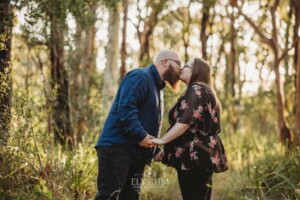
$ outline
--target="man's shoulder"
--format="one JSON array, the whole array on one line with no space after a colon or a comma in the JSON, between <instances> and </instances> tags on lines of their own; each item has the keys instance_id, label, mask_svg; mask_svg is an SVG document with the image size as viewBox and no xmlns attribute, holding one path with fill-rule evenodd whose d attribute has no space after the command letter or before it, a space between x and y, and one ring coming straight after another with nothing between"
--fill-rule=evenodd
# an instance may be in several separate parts
<instances>
[{"instance_id":1,"label":"man's shoulder","mask_svg":"<svg viewBox=\"0 0 300 200\"><path fill-rule=\"evenodd\" d=\"M145 79L150 78L150 74L148 68L137 68L135 69L134 69L130 71L126 74L126 77L130 78L131 77L135 77L139 79Z\"/></svg>"}]
</instances>

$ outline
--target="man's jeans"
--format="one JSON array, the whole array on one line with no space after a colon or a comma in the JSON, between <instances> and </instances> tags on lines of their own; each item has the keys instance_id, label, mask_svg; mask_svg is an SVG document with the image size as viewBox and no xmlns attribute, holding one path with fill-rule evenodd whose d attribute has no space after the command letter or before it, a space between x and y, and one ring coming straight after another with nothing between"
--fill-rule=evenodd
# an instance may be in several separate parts
<instances>
[{"instance_id":1,"label":"man's jeans","mask_svg":"<svg viewBox=\"0 0 300 200\"><path fill-rule=\"evenodd\" d=\"M98 192L94 200L113 200L117 199L122 200L138 200L139 196L140 188L145 166L145 164L141 164L135 157L132 153L130 153L126 147L122 146L101 146L96 148L98 156L98 175L97 184Z\"/></svg>"}]
</instances>

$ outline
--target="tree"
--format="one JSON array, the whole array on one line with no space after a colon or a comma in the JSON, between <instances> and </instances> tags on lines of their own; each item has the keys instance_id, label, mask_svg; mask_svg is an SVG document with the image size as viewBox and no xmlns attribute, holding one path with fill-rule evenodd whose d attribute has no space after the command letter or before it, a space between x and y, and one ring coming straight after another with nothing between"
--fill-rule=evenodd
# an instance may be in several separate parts
<instances>
[{"instance_id":1,"label":"tree","mask_svg":"<svg viewBox=\"0 0 300 200\"><path fill-rule=\"evenodd\" d=\"M235 6L238 10L239 14L243 16L245 19L251 26L262 41L264 43L270 47L273 53L274 59L274 65L273 69L275 73L276 98L277 100L277 110L278 126L280 133L280 139L283 144L291 144L291 136L289 127L287 125L286 119L284 114L285 112L284 101L285 101L284 97L284 93L282 87L282 82L279 70L280 63L290 48L283 53L278 42L278 30L277 23L276 10L279 5L279 0L275 0L273 5L269 9L271 17L271 21L272 29L271 37L268 37L258 26L253 20L243 13L242 8L237 4L236 0L232 0L231 5Z\"/></svg>"},{"instance_id":2,"label":"tree","mask_svg":"<svg viewBox=\"0 0 300 200\"><path fill-rule=\"evenodd\" d=\"M296 89L296 112L295 121L294 140L294 144L298 146L300 145L300 45L299 34L298 32L300 28L300 2L296 0L292 0L291 4L292 8L295 18L295 22L293 30L293 38L296 43L294 48L295 50L294 59L294 63L296 75L296 79L295 83Z\"/></svg>"},{"instance_id":3,"label":"tree","mask_svg":"<svg viewBox=\"0 0 300 200\"><path fill-rule=\"evenodd\" d=\"M211 26L213 22L212 23L213 18L210 22L210 11L213 6L214 6L215 2L215 0L206 0L201 4L203 4L202 11L201 28L200 34L201 46L202 57L206 60L208 59L207 52L207 43L209 35L208 30L209 25Z\"/></svg>"},{"instance_id":4,"label":"tree","mask_svg":"<svg viewBox=\"0 0 300 200\"><path fill-rule=\"evenodd\" d=\"M95 43L96 29L95 25L96 19L96 10L98 6L97 2L93 0L87 1L78 0L76 3L69 7L70 11L74 17L76 22L76 32L74 37L75 41L75 48L74 52L70 54L71 65L70 82L70 92L72 107L72 117L75 127L76 127L74 135L77 143L82 141L82 136L87 132L88 128L88 116L92 113L89 101L90 97L90 91L92 75L95 73L95 68L96 50Z\"/></svg>"},{"instance_id":5,"label":"tree","mask_svg":"<svg viewBox=\"0 0 300 200\"><path fill-rule=\"evenodd\" d=\"M12 90L11 71L11 67L10 63L11 59L11 47L12 25L12 21L13 15L10 0L2 0L0 3L0 142L5 144L7 142L9 135L9 129L11 114L11 100Z\"/></svg>"},{"instance_id":6,"label":"tree","mask_svg":"<svg viewBox=\"0 0 300 200\"><path fill-rule=\"evenodd\" d=\"M162 0L157 2L154 0L147 0L146 7L146 11L147 17L143 18L141 13L142 13L141 9L139 5L140 0L137 0L138 14L138 24L134 24L136 28L139 41L140 45L140 51L139 58L140 66L143 66L150 61L150 46L151 48L150 40L153 33L153 31L159 20L159 15L165 7L166 3L169 0Z\"/></svg>"},{"instance_id":7,"label":"tree","mask_svg":"<svg viewBox=\"0 0 300 200\"><path fill-rule=\"evenodd\" d=\"M126 45L127 39L126 41L127 29L128 11L128 0L122 0L123 12L124 16L123 17L123 22L122 35L121 52L121 61L120 76L120 80L122 80L122 79L126 73L126 60L127 56Z\"/></svg>"},{"instance_id":8,"label":"tree","mask_svg":"<svg viewBox=\"0 0 300 200\"><path fill-rule=\"evenodd\" d=\"M238 96L236 91L238 87L237 83L239 82L239 78L238 74L239 70L238 56L239 56L237 40L237 31L239 31L235 28L236 14L237 14L232 7L227 7L227 11L230 21L229 35L230 51L226 56L226 62L225 83L225 90L228 91L228 97L230 101L230 105L228 108L232 114L229 119L232 123L233 131L236 132L238 127L240 117L239 116L239 112L237 111L239 108L240 96Z\"/></svg>"},{"instance_id":9,"label":"tree","mask_svg":"<svg viewBox=\"0 0 300 200\"><path fill-rule=\"evenodd\" d=\"M117 89L118 83L118 68L119 46L119 35L120 19L119 14L120 8L120 4L118 1L117 3L113 5L108 7L109 9L109 22L108 31L109 35L106 52L107 57L106 68L105 66L104 77L104 81L102 91L102 104L104 112L105 113L107 112L110 107Z\"/></svg>"},{"instance_id":10,"label":"tree","mask_svg":"<svg viewBox=\"0 0 300 200\"><path fill-rule=\"evenodd\" d=\"M172 11L171 13L172 15L176 20L182 24L182 27L180 35L183 43L184 49L184 60L186 63L189 59L188 52L188 48L190 45L190 36L191 32L190 27L192 20L190 12L190 7L192 2L190 1L187 7L179 7L176 11Z\"/></svg>"},{"instance_id":11,"label":"tree","mask_svg":"<svg viewBox=\"0 0 300 200\"><path fill-rule=\"evenodd\" d=\"M54 131L55 141L65 145L67 141L70 146L72 146L74 139L74 133L71 120L69 89L69 83L68 76L65 64L65 56L64 49L65 41L64 39L66 30L65 26L67 2L58 0L49 2L49 8L45 8L47 9L50 21L50 34L49 47L50 53L51 69L52 89L57 91L57 95L55 100L53 104L53 109Z\"/></svg>"}]
</instances>

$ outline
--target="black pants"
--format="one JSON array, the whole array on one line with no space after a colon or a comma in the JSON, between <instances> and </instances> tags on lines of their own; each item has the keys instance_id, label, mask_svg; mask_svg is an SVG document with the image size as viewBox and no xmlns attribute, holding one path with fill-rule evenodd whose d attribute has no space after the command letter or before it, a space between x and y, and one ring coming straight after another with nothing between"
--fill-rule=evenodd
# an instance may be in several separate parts
<instances>
[{"instance_id":1,"label":"black pants","mask_svg":"<svg viewBox=\"0 0 300 200\"><path fill-rule=\"evenodd\" d=\"M125 147L119 146L106 146L97 148L98 160L98 175L97 184L98 192L95 198L97 200L113 200L117 199L122 200L139 200L139 195L141 183L144 171L145 164L141 164Z\"/></svg>"},{"instance_id":2,"label":"black pants","mask_svg":"<svg viewBox=\"0 0 300 200\"><path fill-rule=\"evenodd\" d=\"M194 170L179 170L177 171L178 175L178 178L181 191L183 198L183 200L210 200L211 198L211 194L212 190L211 185L212 187L212 172L210 172L200 169L196 169Z\"/></svg>"}]
</instances>

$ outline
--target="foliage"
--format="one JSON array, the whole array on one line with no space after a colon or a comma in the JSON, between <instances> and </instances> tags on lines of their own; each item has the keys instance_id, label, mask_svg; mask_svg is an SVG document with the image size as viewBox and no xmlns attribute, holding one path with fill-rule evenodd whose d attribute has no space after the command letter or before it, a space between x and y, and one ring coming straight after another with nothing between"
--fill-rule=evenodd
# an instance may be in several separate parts
<instances>
[{"instance_id":1,"label":"foliage","mask_svg":"<svg viewBox=\"0 0 300 200\"><path fill-rule=\"evenodd\" d=\"M80 97L77 103L80 107L88 105L88 117L81 127L75 125L75 131L83 130L82 141L72 150L53 143L53 131L49 128L51 107L50 103L56 96L57 88L50 89L50 75L49 50L50 24L49 15L57 14L65 20L73 21L84 29L97 22L97 34L105 29L107 9L115 7L120 1L95 0L57 1L23 1L15 0L16 10L25 13L25 21L13 34L12 63L13 95L12 99L10 136L6 145L0 144L0 199L93 199L96 192L97 156L93 147L101 131L105 118L100 102L103 97L100 93L103 83L104 75L95 70L89 80L89 92L77 90ZM199 55L199 33L202 14L199 10L206 4L212 7L211 14L213 18L209 27L208 50L211 64L215 72L217 90L224 109L222 113L222 130L220 135L224 143L230 167L228 172L214 175L213 186L213 198L218 200L243 199L300 199L300 148L285 149L278 143L275 93L274 89L272 69L272 52L255 37L253 31L243 18L237 16L234 26L237 33L237 57L240 74L237 92L235 97L230 96L224 87L227 63L226 57L230 54L230 14L237 12L224 1L206 0L192 0L190 31L189 46L187 50L190 57ZM183 52L182 30L184 26L174 17L180 17L179 8L185 13L187 8L176 1L168 1L151 39L151 54L163 48L170 48ZM146 168L145 175L157 181L161 180L163 187L158 190L149 189L149 182L143 182L141 200L173 200L182 199L175 170L154 161L151 166ZM285 59L285 90L287 118L291 125L294 121L295 103L294 67L292 63L293 51ZM278 29L280 45L283 49L291 45L290 37L293 21L288 14L288 2L281 2L278 12ZM257 6L255 21L266 34L271 34L268 10L274 1L262 1L262 5L254 1L245 1L245 4ZM66 34L65 52L69 57L64 60L71 79L72 71L71 63L75 53L77 37L70 24L64 23ZM183 83L176 94L167 86L164 91L164 118L161 135L169 129L168 112L185 89ZM131 44L127 46L131 61L137 65L138 50ZM6 94L7 85L1 80L0 95ZM105 38L103 43L95 44L103 53L106 47ZM88 10L99 4L103 6L98 8L96 16ZM249 78L245 70L250 67L256 72ZM72 117L75 122L83 113L77 113ZM141 62L145 66L150 63L149 57ZM251 89L251 94L244 91L250 83ZM136 23L131 15L130 17L132 24ZM150 12L151 8L144 8L146 12ZM103 16L104 20L100 21L98 16ZM138 1L130 1L133 6ZM19 34L23 36L22 40L18 39ZM143 17L150 13L141 13ZM253 80L258 83L256 88ZM251 80L254 76L260 78ZM263 72L269 74L264 77ZM3 73L0 78L3 80Z\"/></svg>"},{"instance_id":2,"label":"foliage","mask_svg":"<svg viewBox=\"0 0 300 200\"><path fill-rule=\"evenodd\" d=\"M66 151L65 147L53 144L53 136L46 131L45 124L40 119L45 118L46 113L42 111L44 102L36 98L28 97L22 90L17 92L19 96L15 97L13 103L13 123L11 129L11 135L9 145L5 146L1 145L0 154L1 161L0 166L1 171L0 184L0 199L66 199L70 198L81 199L92 197L95 192L94 184L97 170L97 162L95 158L95 151L91 145L84 142L79 145L72 151Z\"/></svg>"}]
</instances>

